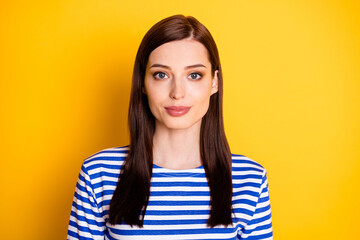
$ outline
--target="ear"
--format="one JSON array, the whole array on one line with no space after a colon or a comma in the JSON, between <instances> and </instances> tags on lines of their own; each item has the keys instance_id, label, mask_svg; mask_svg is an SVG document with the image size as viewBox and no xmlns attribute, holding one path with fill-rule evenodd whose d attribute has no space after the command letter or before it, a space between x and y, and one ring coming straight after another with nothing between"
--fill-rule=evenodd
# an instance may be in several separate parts
<instances>
[{"instance_id":1,"label":"ear","mask_svg":"<svg viewBox=\"0 0 360 240\"><path fill-rule=\"evenodd\" d=\"M142 93L146 95L146 92L145 87L142 87Z\"/></svg>"},{"instance_id":2,"label":"ear","mask_svg":"<svg viewBox=\"0 0 360 240\"><path fill-rule=\"evenodd\" d=\"M213 76L212 82L211 95L217 92L218 92L218 71L217 69L214 73L214 78Z\"/></svg>"}]
</instances>

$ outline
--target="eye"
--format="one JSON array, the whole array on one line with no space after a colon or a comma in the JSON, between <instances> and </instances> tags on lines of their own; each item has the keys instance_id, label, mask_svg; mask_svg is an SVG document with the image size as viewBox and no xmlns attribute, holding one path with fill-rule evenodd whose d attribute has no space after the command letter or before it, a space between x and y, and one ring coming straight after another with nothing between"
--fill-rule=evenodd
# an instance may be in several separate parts
<instances>
[{"instance_id":1,"label":"eye","mask_svg":"<svg viewBox=\"0 0 360 240\"><path fill-rule=\"evenodd\" d=\"M152 75L156 78L159 79L164 79L169 77L163 72L156 72Z\"/></svg>"},{"instance_id":2,"label":"eye","mask_svg":"<svg viewBox=\"0 0 360 240\"><path fill-rule=\"evenodd\" d=\"M202 74L197 72L193 72L195 73L191 73L189 76L189 78L193 80L197 80L201 78L202 76Z\"/></svg>"}]
</instances>

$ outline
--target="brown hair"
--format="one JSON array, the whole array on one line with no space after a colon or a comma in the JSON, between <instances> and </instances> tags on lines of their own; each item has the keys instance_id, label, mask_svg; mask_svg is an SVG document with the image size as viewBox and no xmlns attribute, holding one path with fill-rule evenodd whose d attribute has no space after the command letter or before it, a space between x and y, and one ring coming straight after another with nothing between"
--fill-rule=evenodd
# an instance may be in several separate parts
<instances>
[{"instance_id":1,"label":"brown hair","mask_svg":"<svg viewBox=\"0 0 360 240\"><path fill-rule=\"evenodd\" d=\"M130 225L142 226L149 198L153 161L153 136L155 129L155 120L149 108L147 97L143 92L146 67L150 53L156 48L163 44L168 42L190 38L200 42L207 48L212 68L212 74L218 69L218 92L210 97L209 109L202 120L200 134L200 148L201 160L204 167L210 191L210 216L207 222L208 226L213 227L220 224L227 225L232 224L232 195L231 154L225 134L223 122L222 103L223 84L221 66L217 47L210 33L203 24L192 16L175 15L164 19L154 25L146 34L142 40L137 53L133 72L129 111L130 145L129 151L121 172L121 176L110 203L109 218L111 224L119 224L124 222Z\"/></svg>"}]
</instances>

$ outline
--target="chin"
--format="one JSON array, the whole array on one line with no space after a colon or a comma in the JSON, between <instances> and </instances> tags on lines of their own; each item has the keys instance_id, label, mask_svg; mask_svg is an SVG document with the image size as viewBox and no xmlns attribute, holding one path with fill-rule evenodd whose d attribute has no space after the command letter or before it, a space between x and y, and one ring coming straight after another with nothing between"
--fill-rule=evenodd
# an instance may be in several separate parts
<instances>
[{"instance_id":1,"label":"chin","mask_svg":"<svg viewBox=\"0 0 360 240\"><path fill-rule=\"evenodd\" d=\"M178 123L167 123L169 124L164 124L164 125L167 129L178 130L182 130L191 128L194 124L190 124Z\"/></svg>"},{"instance_id":2,"label":"chin","mask_svg":"<svg viewBox=\"0 0 360 240\"><path fill-rule=\"evenodd\" d=\"M200 128L201 120L193 122L184 121L183 119L177 119L179 120L163 122L163 124L166 128L176 130L180 130L189 129L199 124L199 126Z\"/></svg>"}]
</instances>

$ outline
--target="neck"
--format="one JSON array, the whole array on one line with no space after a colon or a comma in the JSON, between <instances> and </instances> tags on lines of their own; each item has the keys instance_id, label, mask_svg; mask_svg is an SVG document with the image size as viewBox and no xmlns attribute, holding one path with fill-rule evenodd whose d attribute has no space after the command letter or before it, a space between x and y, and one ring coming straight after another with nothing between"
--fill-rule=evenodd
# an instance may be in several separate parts
<instances>
[{"instance_id":1,"label":"neck","mask_svg":"<svg viewBox=\"0 0 360 240\"><path fill-rule=\"evenodd\" d=\"M188 169L195 168L201 166L200 147L200 131L201 121L191 127L186 129L169 129L162 125L156 124L155 132L153 139L153 162L157 165L165 168L172 169Z\"/></svg>"}]
</instances>

